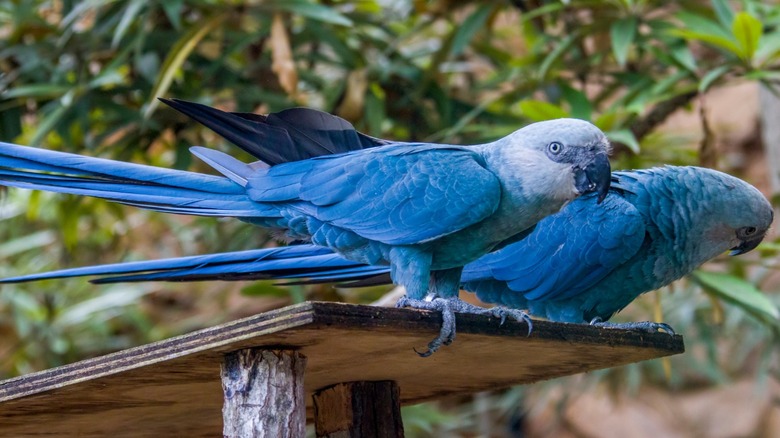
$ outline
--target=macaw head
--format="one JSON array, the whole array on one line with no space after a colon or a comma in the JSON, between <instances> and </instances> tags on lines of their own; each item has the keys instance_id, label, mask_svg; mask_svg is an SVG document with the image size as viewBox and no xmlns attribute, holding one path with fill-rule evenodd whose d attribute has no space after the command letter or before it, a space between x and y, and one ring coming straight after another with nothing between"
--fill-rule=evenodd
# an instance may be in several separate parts
<instances>
[{"instance_id":1,"label":"macaw head","mask_svg":"<svg viewBox=\"0 0 780 438\"><path fill-rule=\"evenodd\" d=\"M573 184L572 190L575 197L586 193L597 192L599 204L606 197L609 190L611 178L611 170L608 158L610 146L605 134L598 128L589 122L577 119L563 118L534 123L515 132L508 137L512 143L521 144L543 155L539 160L545 159L565 167L553 166L554 171L565 173L565 169L571 172Z\"/></svg>"}]
</instances>

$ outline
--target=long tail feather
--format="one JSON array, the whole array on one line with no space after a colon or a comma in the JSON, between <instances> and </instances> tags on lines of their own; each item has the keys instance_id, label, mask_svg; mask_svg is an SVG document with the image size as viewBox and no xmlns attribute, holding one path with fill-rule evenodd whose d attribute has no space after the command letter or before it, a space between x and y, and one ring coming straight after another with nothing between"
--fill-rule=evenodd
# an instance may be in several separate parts
<instances>
[{"instance_id":1,"label":"long tail feather","mask_svg":"<svg viewBox=\"0 0 780 438\"><path fill-rule=\"evenodd\" d=\"M272 212L264 212L260 206L249 199L243 187L227 178L190 172L116 161L5 143L0 143L0 185L31 189L91 196L158 211L205 216L224 216L244 218L261 217Z\"/></svg>"},{"instance_id":2,"label":"long tail feather","mask_svg":"<svg viewBox=\"0 0 780 438\"><path fill-rule=\"evenodd\" d=\"M202 124L255 157L270 165L310 158L316 156L335 154L384 145L392 143L385 140L377 139L358 132L350 123L339 117L323 112L306 108L294 108L264 115L226 112L201 104L175 99L159 99L164 103Z\"/></svg>"},{"instance_id":3,"label":"long tail feather","mask_svg":"<svg viewBox=\"0 0 780 438\"><path fill-rule=\"evenodd\" d=\"M138 282L143 281L194 281L217 280L230 281L268 279L307 279L306 283L317 282L329 282L352 281L389 273L389 268L385 266L369 266L350 261L334 253L330 249L313 245L297 245L287 247L273 248L166 259L112 264L68 269L1 279L0 283L17 283L49 279L94 276L102 277L91 281L95 283Z\"/></svg>"}]
</instances>

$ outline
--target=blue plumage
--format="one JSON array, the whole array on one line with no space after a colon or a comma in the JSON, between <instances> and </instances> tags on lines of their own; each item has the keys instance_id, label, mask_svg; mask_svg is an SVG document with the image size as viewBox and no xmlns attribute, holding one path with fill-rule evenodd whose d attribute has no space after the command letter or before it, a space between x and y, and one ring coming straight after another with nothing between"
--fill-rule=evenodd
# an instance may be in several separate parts
<instances>
[{"instance_id":1,"label":"blue plumage","mask_svg":"<svg viewBox=\"0 0 780 438\"><path fill-rule=\"evenodd\" d=\"M18 187L93 196L163 212L197 215L235 217L257 225L284 229L291 239L307 240L330 248L356 262L389 265L392 280L406 287L410 305L430 308L430 303L422 301L429 293L446 300L457 300L458 283L463 265L523 235L535 223L583 193L598 192L601 201L609 189L608 143L603 133L587 121L562 119L532 124L492 143L470 146L399 143L375 139L356 132L345 120L304 108L266 116L226 113L174 100L172 105L198 118L263 162L246 164L218 151L195 147L193 151L226 177L220 177L118 162L0 143L0 184ZM267 142L277 142L288 150L278 150ZM454 333L452 326L442 333Z\"/></svg>"},{"instance_id":2,"label":"blue plumage","mask_svg":"<svg viewBox=\"0 0 780 438\"><path fill-rule=\"evenodd\" d=\"M659 288L689 273L706 261L728 250L735 254L747 252L762 240L773 219L772 207L759 191L745 182L717 171L694 167L665 167L638 171L615 172L612 193L601 205L597 205L595 195L588 195L574 200L559 212L540 221L528 237L466 265L460 280L462 288L476 293L483 301L529 310L531 314L565 322L587 322L595 318L608 319L642 293ZM388 267L355 264L316 245L297 246L204 256L73 269L4 280L16 281L89 275L109 275L96 282L165 280L182 281L220 279L234 280L272 278L281 279L305 279L316 282L387 282Z\"/></svg>"}]
</instances>

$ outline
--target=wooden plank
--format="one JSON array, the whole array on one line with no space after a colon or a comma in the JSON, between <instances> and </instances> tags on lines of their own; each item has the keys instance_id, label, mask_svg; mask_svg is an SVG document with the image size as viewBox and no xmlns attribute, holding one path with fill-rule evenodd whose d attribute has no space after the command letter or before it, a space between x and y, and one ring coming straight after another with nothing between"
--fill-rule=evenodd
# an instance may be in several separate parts
<instances>
[{"instance_id":1,"label":"wooden plank","mask_svg":"<svg viewBox=\"0 0 780 438\"><path fill-rule=\"evenodd\" d=\"M682 337L541 321L536 321L530 337L524 324L508 321L501 327L496 319L469 315L457 315L458 336L455 342L428 358L420 358L412 349L425 346L438 331L442 315L432 312L331 303L307 302L100 357L0 382L0 436L81 436L147 437L185 435L195 437L218 436L222 430L220 368L225 353L251 347L295 349L308 358L305 379L308 418L312 418L311 396L316 390L344 382L394 380L400 386L402 404L416 403L452 394L463 394L527 383L684 352Z\"/></svg>"}]
</instances>

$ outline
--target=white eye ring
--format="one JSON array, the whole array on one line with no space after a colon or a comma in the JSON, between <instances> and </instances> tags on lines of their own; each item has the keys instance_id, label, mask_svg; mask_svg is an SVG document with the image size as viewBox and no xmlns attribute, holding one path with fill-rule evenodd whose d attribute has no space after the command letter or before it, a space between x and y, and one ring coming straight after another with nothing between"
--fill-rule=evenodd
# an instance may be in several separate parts
<instances>
[{"instance_id":1,"label":"white eye ring","mask_svg":"<svg viewBox=\"0 0 780 438\"><path fill-rule=\"evenodd\" d=\"M563 147L562 143L556 142L551 142L548 146L548 148L549 152L556 155L560 153L562 151Z\"/></svg>"}]
</instances>

